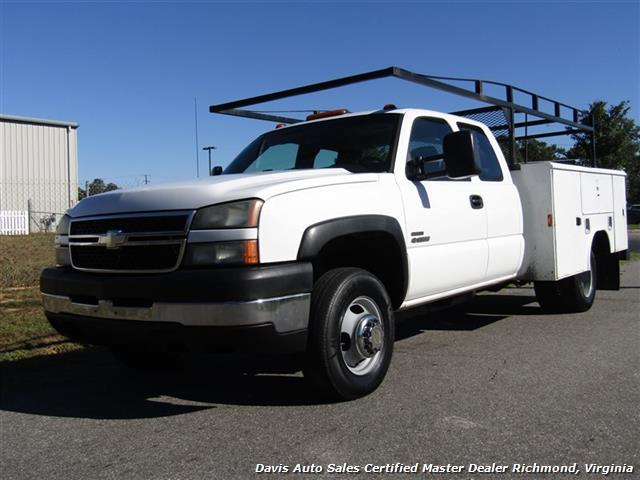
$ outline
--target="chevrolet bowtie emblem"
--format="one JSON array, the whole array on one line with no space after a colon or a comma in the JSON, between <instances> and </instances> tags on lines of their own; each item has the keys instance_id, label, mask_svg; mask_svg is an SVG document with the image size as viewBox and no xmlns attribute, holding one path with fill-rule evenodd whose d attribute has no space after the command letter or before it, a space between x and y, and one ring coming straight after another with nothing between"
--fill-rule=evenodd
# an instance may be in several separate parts
<instances>
[{"instance_id":1,"label":"chevrolet bowtie emblem","mask_svg":"<svg viewBox=\"0 0 640 480\"><path fill-rule=\"evenodd\" d=\"M115 249L119 248L126 242L127 238L125 234L120 230L108 230L106 234L99 237L98 244L103 245L108 249Z\"/></svg>"}]
</instances>

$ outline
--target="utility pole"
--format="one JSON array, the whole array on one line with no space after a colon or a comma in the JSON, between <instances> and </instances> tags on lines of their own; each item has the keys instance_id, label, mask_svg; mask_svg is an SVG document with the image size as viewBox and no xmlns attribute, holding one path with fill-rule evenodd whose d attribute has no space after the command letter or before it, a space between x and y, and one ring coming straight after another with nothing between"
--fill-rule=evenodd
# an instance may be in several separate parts
<instances>
[{"instance_id":1,"label":"utility pole","mask_svg":"<svg viewBox=\"0 0 640 480\"><path fill-rule=\"evenodd\" d=\"M206 146L208 147L203 147L203 151L204 150L208 151L208 175L211 176L211 151L217 148L214 146Z\"/></svg>"},{"instance_id":2,"label":"utility pole","mask_svg":"<svg viewBox=\"0 0 640 480\"><path fill-rule=\"evenodd\" d=\"M197 99L198 98L194 97L194 107L195 129L195 142L196 160L197 176L199 179L199 153L198 146L199 142L198 137L198 128L197 105Z\"/></svg>"},{"instance_id":3,"label":"utility pole","mask_svg":"<svg viewBox=\"0 0 640 480\"><path fill-rule=\"evenodd\" d=\"M144 174L144 184L147 185L149 183L148 178L148 174Z\"/></svg>"}]
</instances>

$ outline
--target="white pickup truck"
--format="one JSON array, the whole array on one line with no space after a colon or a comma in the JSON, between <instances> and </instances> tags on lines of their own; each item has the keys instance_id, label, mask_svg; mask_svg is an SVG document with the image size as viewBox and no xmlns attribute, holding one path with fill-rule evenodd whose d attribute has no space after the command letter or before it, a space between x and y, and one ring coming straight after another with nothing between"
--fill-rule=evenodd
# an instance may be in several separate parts
<instances>
[{"instance_id":1,"label":"white pickup truck","mask_svg":"<svg viewBox=\"0 0 640 480\"><path fill-rule=\"evenodd\" d=\"M394 338L394 312L447 298L517 282L533 282L539 302L547 310L577 312L591 308L597 288L619 288L619 257L627 250L625 173L549 162L509 164L489 126L465 117L419 109L401 109L388 105L382 110L358 113L339 111L320 112L303 121L269 131L248 145L220 175L179 183L119 190L86 198L70 210L58 226L56 241L57 266L42 271L41 288L46 316L58 331L76 341L109 346L130 364L170 350L200 350L222 352L305 352L304 375L324 394L337 399L352 399L368 394L382 382L392 357Z\"/></svg>"}]
</instances>

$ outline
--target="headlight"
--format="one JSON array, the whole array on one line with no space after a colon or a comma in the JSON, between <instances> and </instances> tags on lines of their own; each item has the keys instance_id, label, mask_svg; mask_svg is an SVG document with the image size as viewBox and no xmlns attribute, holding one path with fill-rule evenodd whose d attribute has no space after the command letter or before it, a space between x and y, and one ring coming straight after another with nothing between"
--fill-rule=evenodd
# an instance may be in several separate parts
<instances>
[{"instance_id":1,"label":"headlight","mask_svg":"<svg viewBox=\"0 0 640 480\"><path fill-rule=\"evenodd\" d=\"M56 228L56 234L54 239L56 260L56 265L61 266L67 266L71 264L70 260L68 242L68 236L69 234L71 217L65 214L60 220Z\"/></svg>"},{"instance_id":2,"label":"headlight","mask_svg":"<svg viewBox=\"0 0 640 480\"><path fill-rule=\"evenodd\" d=\"M68 235L69 233L70 224L71 218L69 215L65 214L60 220L56 228L56 232L54 232L58 235Z\"/></svg>"},{"instance_id":3,"label":"headlight","mask_svg":"<svg viewBox=\"0 0 640 480\"><path fill-rule=\"evenodd\" d=\"M54 242L56 247L68 245L68 238L70 226L71 217L65 214L60 220L56 228Z\"/></svg>"},{"instance_id":4,"label":"headlight","mask_svg":"<svg viewBox=\"0 0 640 480\"><path fill-rule=\"evenodd\" d=\"M67 266L71 265L69 250L68 246L63 247L56 247L55 250L56 266Z\"/></svg>"},{"instance_id":5,"label":"headlight","mask_svg":"<svg viewBox=\"0 0 640 480\"><path fill-rule=\"evenodd\" d=\"M258 199L251 199L206 207L201 209L196 214L191 226L192 229L240 228L257 227L259 216L263 201Z\"/></svg>"},{"instance_id":6,"label":"headlight","mask_svg":"<svg viewBox=\"0 0 640 480\"><path fill-rule=\"evenodd\" d=\"M185 255L184 265L188 266L229 265L254 265L259 263L258 248L257 240L244 240L239 241L208 243L192 243L188 245Z\"/></svg>"}]
</instances>

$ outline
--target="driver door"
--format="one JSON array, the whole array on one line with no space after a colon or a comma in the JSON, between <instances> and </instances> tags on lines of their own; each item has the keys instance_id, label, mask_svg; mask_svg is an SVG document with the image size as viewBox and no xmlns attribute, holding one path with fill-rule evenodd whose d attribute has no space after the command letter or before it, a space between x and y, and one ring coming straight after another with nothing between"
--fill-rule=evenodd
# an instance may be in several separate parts
<instances>
[{"instance_id":1,"label":"driver door","mask_svg":"<svg viewBox=\"0 0 640 480\"><path fill-rule=\"evenodd\" d=\"M487 226L487 215L482 203L482 185L477 176L460 179L452 179L447 176L442 155L444 137L453 131L445 119L432 117L417 117L412 124L407 161L419 156L426 160L423 171L428 176L424 180L414 181L398 176L405 212L408 257L411 274L406 300L409 301L465 289L485 281L488 259Z\"/></svg>"}]
</instances>

